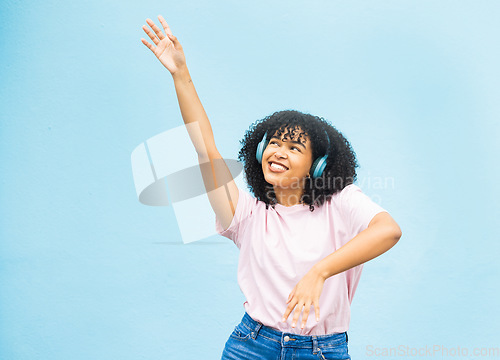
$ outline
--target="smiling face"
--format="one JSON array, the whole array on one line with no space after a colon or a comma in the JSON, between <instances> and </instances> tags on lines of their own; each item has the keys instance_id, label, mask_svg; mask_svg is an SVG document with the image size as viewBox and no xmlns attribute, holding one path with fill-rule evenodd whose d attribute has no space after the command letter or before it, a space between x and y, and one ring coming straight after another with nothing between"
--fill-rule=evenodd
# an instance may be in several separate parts
<instances>
[{"instance_id":1,"label":"smiling face","mask_svg":"<svg viewBox=\"0 0 500 360\"><path fill-rule=\"evenodd\" d=\"M304 182L305 178L308 174L313 162L312 155L312 148L310 140L307 135L302 133L302 129L298 126L291 134L287 131L279 135L277 131L271 138L263 154L262 168L264 175L266 181L273 185L276 195L279 201L278 191L281 194L287 193L296 196L300 199L304 186ZM284 203L289 203L285 199Z\"/></svg>"}]
</instances>

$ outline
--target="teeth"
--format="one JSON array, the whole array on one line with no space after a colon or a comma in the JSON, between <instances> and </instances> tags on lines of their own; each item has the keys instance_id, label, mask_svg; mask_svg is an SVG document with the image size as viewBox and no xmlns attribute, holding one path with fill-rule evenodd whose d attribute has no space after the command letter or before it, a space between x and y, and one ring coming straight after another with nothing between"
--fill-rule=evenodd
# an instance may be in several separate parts
<instances>
[{"instance_id":1,"label":"teeth","mask_svg":"<svg viewBox=\"0 0 500 360\"><path fill-rule=\"evenodd\" d=\"M274 168L281 170L286 170L286 168L285 167L275 163L271 163L271 167Z\"/></svg>"}]
</instances>

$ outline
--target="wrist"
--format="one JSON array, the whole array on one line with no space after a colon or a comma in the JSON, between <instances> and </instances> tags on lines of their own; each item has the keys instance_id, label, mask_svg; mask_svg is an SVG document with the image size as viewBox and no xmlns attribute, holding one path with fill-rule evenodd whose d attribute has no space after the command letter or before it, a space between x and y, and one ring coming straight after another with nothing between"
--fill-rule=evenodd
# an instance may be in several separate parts
<instances>
[{"instance_id":1,"label":"wrist","mask_svg":"<svg viewBox=\"0 0 500 360\"><path fill-rule=\"evenodd\" d=\"M319 276L325 280L328 278L328 273L327 271L321 263L321 262L316 263L311 270Z\"/></svg>"},{"instance_id":2,"label":"wrist","mask_svg":"<svg viewBox=\"0 0 500 360\"><path fill-rule=\"evenodd\" d=\"M173 73L171 74L174 80L186 80L190 79L190 75L188 69L186 65L185 65L181 67Z\"/></svg>"}]
</instances>

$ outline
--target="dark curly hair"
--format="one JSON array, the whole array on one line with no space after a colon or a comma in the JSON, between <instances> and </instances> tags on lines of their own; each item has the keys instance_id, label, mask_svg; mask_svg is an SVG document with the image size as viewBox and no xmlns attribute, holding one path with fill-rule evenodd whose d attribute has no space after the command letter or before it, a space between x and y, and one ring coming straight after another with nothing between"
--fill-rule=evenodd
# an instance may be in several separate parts
<instances>
[{"instance_id":1,"label":"dark curly hair","mask_svg":"<svg viewBox=\"0 0 500 360\"><path fill-rule=\"evenodd\" d=\"M244 139L240 140L241 148L238 155L238 160L244 164L244 176L249 186L257 199L266 203L266 210L270 205L274 208L277 201L273 186L265 180L261 165L256 158L257 145L262 139L267 130L268 139L278 130L278 136L308 136L312 145L313 160L324 155L328 152L327 164L321 177L314 179L310 177L306 179L304 191L301 200L304 204L309 205L310 211L314 211L314 205L320 206L333 195L356 180L356 169L358 165L355 154L348 140L333 126L323 118L294 110L282 110L274 113L252 124L245 134ZM325 131L329 135L330 147L328 147ZM300 134L295 130L299 127L303 130Z\"/></svg>"}]
</instances>

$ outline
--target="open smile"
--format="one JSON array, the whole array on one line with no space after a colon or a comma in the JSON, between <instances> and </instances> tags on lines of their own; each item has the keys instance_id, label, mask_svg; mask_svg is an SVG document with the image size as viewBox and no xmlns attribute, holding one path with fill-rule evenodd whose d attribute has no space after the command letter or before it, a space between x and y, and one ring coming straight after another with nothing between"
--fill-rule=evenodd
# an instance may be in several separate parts
<instances>
[{"instance_id":1,"label":"open smile","mask_svg":"<svg viewBox=\"0 0 500 360\"><path fill-rule=\"evenodd\" d=\"M276 163L272 162L268 162L268 166L269 170L276 173L280 173L284 172L288 170L289 169L285 167Z\"/></svg>"}]
</instances>

